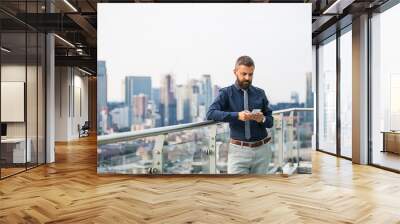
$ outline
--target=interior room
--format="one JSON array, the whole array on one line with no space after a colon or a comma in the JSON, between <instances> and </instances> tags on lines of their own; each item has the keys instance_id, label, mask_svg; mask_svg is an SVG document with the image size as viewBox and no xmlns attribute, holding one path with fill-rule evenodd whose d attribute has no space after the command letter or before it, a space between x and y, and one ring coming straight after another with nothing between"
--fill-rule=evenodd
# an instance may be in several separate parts
<instances>
[{"instance_id":1,"label":"interior room","mask_svg":"<svg viewBox=\"0 0 400 224\"><path fill-rule=\"evenodd\" d=\"M271 103L274 122L273 126L265 130L272 139L266 143L274 153L251 158L270 158L270 175L227 175L229 150L231 138L227 122L216 123L212 120L199 120L199 114L204 114L206 104L199 104L197 100L209 101L219 95L219 89L213 86L211 98L204 92L210 92L209 80L220 76L202 72L198 79L189 82L191 88L185 88L182 83L174 83L171 75L154 72L154 79L162 80L168 88L150 87L151 91L143 92L150 84L147 73L119 72L127 79L112 79L116 73L105 60L98 60L99 24L98 19L99 4L128 4L144 14L134 22L126 20L108 25L139 34L149 18L141 7L157 4L172 8L180 3L167 0L0 0L0 223L305 223L400 223L400 65L399 61L400 43L400 2L395 0L232 0L230 4L249 4L253 7L263 4L301 4L311 8L306 22L312 29L305 35L312 41L312 70L301 73L301 80L293 83L302 87L303 94L297 94L279 72L272 74L280 80L273 82L273 88L286 91L287 100ZM170 39L168 24L160 28L163 33L140 40L154 47L162 40ZM119 45L120 49L127 50L133 43L120 44L125 37L112 32L111 47ZM283 11L277 20L268 19L261 27L284 24L287 12ZM129 107L107 97L109 91L126 96ZM236 27L234 22L232 28L239 39L233 45L242 44L240 37L248 33L244 26ZM267 38L259 38L256 31L250 38L262 50ZM165 14L185 23L188 11L173 13ZM224 59L231 63L226 70L231 75L236 60L221 57L214 60L217 65ZM184 24L195 30L209 14L199 14L197 23ZM206 56L193 63L209 65L208 55L220 53L210 49ZM216 0L198 0L196 4L219 5L227 4ZM256 67L270 66L270 60L256 61ZM213 36L198 32L196 38L212 40ZM286 43L297 38L295 31L285 36ZM190 49L191 37L186 37L180 44ZM243 7L239 10L244 20L250 12ZM115 82L119 88L108 89L107 82ZM225 10L217 10L216 18L224 17ZM155 103L164 105L160 112L154 109ZM157 51L141 57L155 58ZM193 108L194 113L185 113L184 107ZM236 47L224 46L224 51L229 52ZM149 60L148 68L156 68L156 64ZM134 34L129 40L140 45ZM128 62L136 69L137 59ZM178 1L187 6L195 1ZM157 122L167 124L162 127L155 127ZM224 33L224 29L215 29L215 33ZM277 44L273 48L279 51L281 45Z\"/></svg>"}]
</instances>

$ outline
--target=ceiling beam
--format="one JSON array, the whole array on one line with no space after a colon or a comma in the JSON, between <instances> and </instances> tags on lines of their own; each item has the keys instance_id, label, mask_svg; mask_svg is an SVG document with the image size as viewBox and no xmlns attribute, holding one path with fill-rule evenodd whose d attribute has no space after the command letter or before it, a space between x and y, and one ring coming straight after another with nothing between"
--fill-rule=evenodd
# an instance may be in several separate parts
<instances>
[{"instance_id":1,"label":"ceiling beam","mask_svg":"<svg viewBox=\"0 0 400 224\"><path fill-rule=\"evenodd\" d=\"M96 71L97 67L97 60L95 56L55 56L55 65L58 66L73 66L86 67L94 71Z\"/></svg>"}]
</instances>

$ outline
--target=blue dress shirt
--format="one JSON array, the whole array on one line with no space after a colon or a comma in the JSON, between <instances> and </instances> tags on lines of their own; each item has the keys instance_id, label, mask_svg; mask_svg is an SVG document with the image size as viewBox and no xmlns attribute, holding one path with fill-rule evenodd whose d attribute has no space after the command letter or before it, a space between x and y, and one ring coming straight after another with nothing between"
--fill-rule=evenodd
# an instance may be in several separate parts
<instances>
[{"instance_id":1,"label":"blue dress shirt","mask_svg":"<svg viewBox=\"0 0 400 224\"><path fill-rule=\"evenodd\" d=\"M260 123L256 121L251 120L250 123L251 138L248 140L245 137L245 122L238 119L238 113L244 110L244 93L236 83L232 85L224 88L219 91L219 94L209 108L206 119L223 122L229 122L230 130L230 137L233 139L242 141L258 141L265 138L268 134L265 128L271 128L273 125L272 111L269 107L269 102L263 89L258 88L251 85L247 90L248 92L248 103L250 112L254 109L261 109L261 111L265 117L265 121Z\"/></svg>"}]
</instances>

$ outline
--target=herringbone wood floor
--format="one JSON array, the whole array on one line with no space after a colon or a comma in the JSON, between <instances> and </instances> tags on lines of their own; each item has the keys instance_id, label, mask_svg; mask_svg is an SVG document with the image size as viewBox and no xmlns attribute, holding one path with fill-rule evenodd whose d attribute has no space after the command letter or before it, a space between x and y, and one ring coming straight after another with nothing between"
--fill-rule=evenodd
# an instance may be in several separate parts
<instances>
[{"instance_id":1,"label":"herringbone wood floor","mask_svg":"<svg viewBox=\"0 0 400 224\"><path fill-rule=\"evenodd\" d=\"M0 223L210 223L380 223L400 223L400 175L368 166L351 165L352 162L317 152L313 155L313 175L296 175L288 178L275 176L192 177L145 177L123 176L97 176L96 171L96 149L95 138L91 137L78 142L67 144L58 144L56 148L56 163L40 167L7 179L0 181Z\"/></svg>"}]
</instances>

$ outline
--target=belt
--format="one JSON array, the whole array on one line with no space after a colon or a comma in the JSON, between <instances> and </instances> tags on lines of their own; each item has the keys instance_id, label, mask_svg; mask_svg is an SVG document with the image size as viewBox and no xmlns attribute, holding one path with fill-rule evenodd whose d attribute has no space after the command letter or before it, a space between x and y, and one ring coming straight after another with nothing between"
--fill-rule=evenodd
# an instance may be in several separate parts
<instances>
[{"instance_id":1,"label":"belt","mask_svg":"<svg viewBox=\"0 0 400 224\"><path fill-rule=\"evenodd\" d=\"M269 136L261 140L254 142L248 142L232 139L230 141L231 144L239 145L242 146L251 147L251 148L260 146L267 143L271 140L271 136L270 138Z\"/></svg>"}]
</instances>

